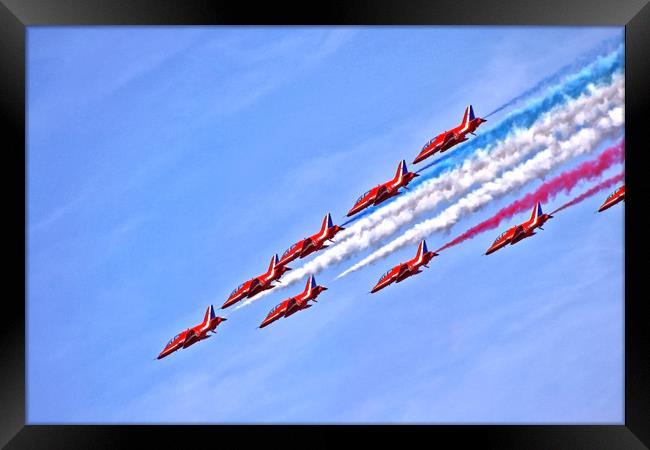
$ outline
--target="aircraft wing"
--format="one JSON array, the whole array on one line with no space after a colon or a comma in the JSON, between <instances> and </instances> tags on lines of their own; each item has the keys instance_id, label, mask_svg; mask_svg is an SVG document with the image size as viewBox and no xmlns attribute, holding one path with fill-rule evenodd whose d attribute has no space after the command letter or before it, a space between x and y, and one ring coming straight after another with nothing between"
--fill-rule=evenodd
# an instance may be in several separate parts
<instances>
[{"instance_id":1,"label":"aircraft wing","mask_svg":"<svg viewBox=\"0 0 650 450\"><path fill-rule=\"evenodd\" d=\"M297 304L297 302L295 298L290 298L285 309L285 314L289 313L294 309L296 308Z\"/></svg>"},{"instance_id":2,"label":"aircraft wing","mask_svg":"<svg viewBox=\"0 0 650 450\"><path fill-rule=\"evenodd\" d=\"M454 139L455 135L455 133L451 132L447 132L444 136L443 140L443 144L445 144L449 142Z\"/></svg>"},{"instance_id":3,"label":"aircraft wing","mask_svg":"<svg viewBox=\"0 0 650 450\"><path fill-rule=\"evenodd\" d=\"M188 343L194 338L196 337L196 333L193 329L189 329L187 333L183 342L183 346L184 346Z\"/></svg>"},{"instance_id":4,"label":"aircraft wing","mask_svg":"<svg viewBox=\"0 0 650 450\"><path fill-rule=\"evenodd\" d=\"M512 235L511 240L515 240L517 238L522 234L525 233L524 227L521 225L519 225L515 227L515 228Z\"/></svg>"}]
</instances>

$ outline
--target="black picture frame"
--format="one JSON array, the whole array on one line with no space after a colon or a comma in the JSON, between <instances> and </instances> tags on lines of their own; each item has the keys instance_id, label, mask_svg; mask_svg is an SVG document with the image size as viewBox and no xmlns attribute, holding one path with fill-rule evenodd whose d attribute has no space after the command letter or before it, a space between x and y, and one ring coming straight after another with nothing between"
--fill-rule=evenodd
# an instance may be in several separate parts
<instances>
[{"instance_id":1,"label":"black picture frame","mask_svg":"<svg viewBox=\"0 0 650 450\"><path fill-rule=\"evenodd\" d=\"M647 448L650 444L650 361L648 316L643 278L647 230L643 230L643 158L650 148L642 132L648 117L648 92L650 84L650 5L647 0L494 0L475 2L469 0L419 1L356 0L293 4L164 0L154 2L143 0L0 0L0 104L3 122L8 127L3 136L5 159L5 193L6 221L11 225L4 235L5 248L23 264L22 276L10 274L6 279L18 288L5 298L1 314L0 445L15 448L117 448L134 446L145 438L149 448L156 441L158 445L179 447L227 445L227 441L248 442L253 435L268 444L337 446L344 436L361 431L367 437L389 445L417 438L427 443L452 442L454 447L469 445L496 448L557 449L588 449ZM296 426L284 427L254 426L245 429L240 426L88 426L26 425L25 388L26 211L25 156L25 71L26 27L41 25L114 25L302 24L309 25L528 25L625 26L626 51L625 62L625 138L628 151L626 155L625 261L625 420L621 425L584 425L414 426L396 427L370 426ZM20 272L8 257L5 266Z\"/></svg>"}]
</instances>

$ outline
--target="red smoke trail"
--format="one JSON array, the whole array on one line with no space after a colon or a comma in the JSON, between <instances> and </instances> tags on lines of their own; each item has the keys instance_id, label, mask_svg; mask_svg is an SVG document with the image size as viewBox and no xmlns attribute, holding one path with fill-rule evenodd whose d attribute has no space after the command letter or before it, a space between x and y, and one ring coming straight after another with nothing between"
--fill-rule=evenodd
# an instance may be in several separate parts
<instances>
[{"instance_id":1,"label":"red smoke trail","mask_svg":"<svg viewBox=\"0 0 650 450\"><path fill-rule=\"evenodd\" d=\"M563 210L580 202L600 191L606 188L609 188L616 184L621 182L624 178L624 172L617 175L607 179L570 201L563 205L559 208L552 212L551 215Z\"/></svg>"},{"instance_id":2,"label":"red smoke trail","mask_svg":"<svg viewBox=\"0 0 650 450\"><path fill-rule=\"evenodd\" d=\"M563 173L544 183L535 191L501 209L492 217L471 228L436 251L439 252L473 237L480 233L497 227L503 220L508 219L518 213L532 209L533 205L537 202L545 203L561 192L570 192L581 180L590 180L598 177L613 164L624 161L624 139L620 143L603 151L596 159L584 162L576 168ZM571 206L567 204L560 209ZM576 200L574 204L582 200Z\"/></svg>"}]
</instances>

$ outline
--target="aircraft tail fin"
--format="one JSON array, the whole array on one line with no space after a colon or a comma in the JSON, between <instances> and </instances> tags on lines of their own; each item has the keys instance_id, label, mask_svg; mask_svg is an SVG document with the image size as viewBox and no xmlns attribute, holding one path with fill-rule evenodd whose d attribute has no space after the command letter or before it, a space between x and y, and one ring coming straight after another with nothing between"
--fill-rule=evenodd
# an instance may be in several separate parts
<instances>
[{"instance_id":1,"label":"aircraft tail fin","mask_svg":"<svg viewBox=\"0 0 650 450\"><path fill-rule=\"evenodd\" d=\"M422 240L418 246L418 250L416 256L417 260L420 261L423 259L425 253L429 252L428 251L427 245L425 240Z\"/></svg>"},{"instance_id":2,"label":"aircraft tail fin","mask_svg":"<svg viewBox=\"0 0 650 450\"><path fill-rule=\"evenodd\" d=\"M538 201L536 205L535 205L531 214L531 216L530 220L533 221L543 214L541 203Z\"/></svg>"},{"instance_id":3,"label":"aircraft tail fin","mask_svg":"<svg viewBox=\"0 0 650 450\"><path fill-rule=\"evenodd\" d=\"M400 181L402 177L408 173L408 169L405 160L402 160L398 165L394 180L396 182Z\"/></svg>"},{"instance_id":4,"label":"aircraft tail fin","mask_svg":"<svg viewBox=\"0 0 650 450\"><path fill-rule=\"evenodd\" d=\"M308 279L305 288L305 293L309 293L316 287L316 283L314 275L312 273Z\"/></svg>"},{"instance_id":5,"label":"aircraft tail fin","mask_svg":"<svg viewBox=\"0 0 650 450\"><path fill-rule=\"evenodd\" d=\"M277 265L279 260L277 254L275 254L271 259L268 270L267 271L267 275L269 276L273 274Z\"/></svg>"},{"instance_id":6,"label":"aircraft tail fin","mask_svg":"<svg viewBox=\"0 0 650 450\"><path fill-rule=\"evenodd\" d=\"M203 323L204 325L208 323L210 323L208 322L216 317L216 316L213 305L209 305L205 313Z\"/></svg>"},{"instance_id":7,"label":"aircraft tail fin","mask_svg":"<svg viewBox=\"0 0 650 450\"><path fill-rule=\"evenodd\" d=\"M320 234L323 234L325 231L333 226L332 217L331 219L331 214L328 212L324 218L322 224L320 231Z\"/></svg>"},{"instance_id":8,"label":"aircraft tail fin","mask_svg":"<svg viewBox=\"0 0 650 450\"><path fill-rule=\"evenodd\" d=\"M472 105L470 105L472 104L468 105L464 113L462 122L462 126L464 127L468 125L470 121L475 119L475 116Z\"/></svg>"}]
</instances>

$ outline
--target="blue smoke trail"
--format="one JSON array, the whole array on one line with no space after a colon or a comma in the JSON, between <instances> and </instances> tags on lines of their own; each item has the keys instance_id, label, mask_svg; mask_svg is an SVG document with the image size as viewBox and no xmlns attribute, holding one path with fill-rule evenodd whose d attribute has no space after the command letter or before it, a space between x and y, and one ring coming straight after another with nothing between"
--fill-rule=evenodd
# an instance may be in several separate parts
<instances>
[{"instance_id":1,"label":"blue smoke trail","mask_svg":"<svg viewBox=\"0 0 650 450\"><path fill-rule=\"evenodd\" d=\"M579 70L592 61L602 55L611 53L621 46L621 38L617 36L606 40L602 42L596 47L581 56L574 62L563 67L552 75L542 80L534 86L500 106L485 116L484 118L490 117L494 114L518 103L523 100L532 96L553 85L561 82L563 78Z\"/></svg>"},{"instance_id":2,"label":"blue smoke trail","mask_svg":"<svg viewBox=\"0 0 650 450\"><path fill-rule=\"evenodd\" d=\"M369 207L362 211L356 214L340 225L343 227L345 227L350 224L366 216L372 212L376 209L381 207L389 203L395 199L393 198L392 198L379 205L371 207Z\"/></svg>"},{"instance_id":3,"label":"blue smoke trail","mask_svg":"<svg viewBox=\"0 0 650 450\"><path fill-rule=\"evenodd\" d=\"M545 113L556 107L561 106L583 94L590 85L601 85L610 83L615 74L622 72L624 65L624 47L620 43L615 51L603 56L599 56L597 60L584 67L576 73L568 76L558 74L566 69L563 69L549 79L557 79L564 78L563 82L548 89L543 96L531 101L523 107L514 111L493 127L480 134L466 143L454 148L432 162L415 171L419 174L428 169L433 168L425 174L415 179L410 183L409 188L413 188L427 180L436 177L461 165L463 160L475 153L479 148L484 148L488 151L497 143L503 140L517 128L528 128ZM342 226L349 224L396 200L399 196L388 200L380 205L368 208L345 222ZM551 82L545 79L545 85ZM525 93L517 97L523 98ZM539 89L538 85L533 89Z\"/></svg>"},{"instance_id":4,"label":"blue smoke trail","mask_svg":"<svg viewBox=\"0 0 650 450\"><path fill-rule=\"evenodd\" d=\"M622 71L624 63L624 54L622 44L616 51L600 58L574 75L566 78L565 82L549 90L545 96L530 102L524 107L515 111L505 118L494 127L479 135L465 144L438 159L435 163L435 167L425 175L415 179L411 185L416 186L426 180L435 177L460 165L463 160L475 153L478 149L483 148L489 151L494 145L507 137L510 133L519 128L527 129L545 113L558 106L564 105L569 101L575 99L585 92L589 85L599 85L611 83L613 76ZM418 172L424 171L423 167Z\"/></svg>"}]
</instances>

